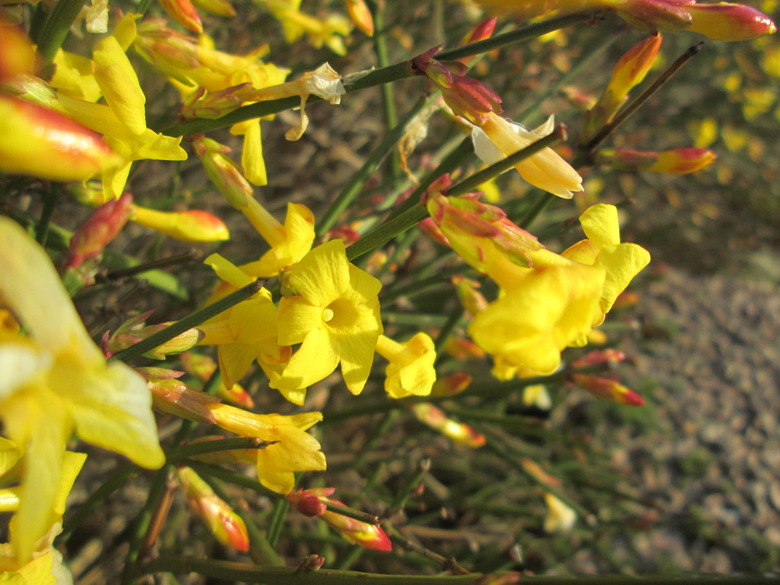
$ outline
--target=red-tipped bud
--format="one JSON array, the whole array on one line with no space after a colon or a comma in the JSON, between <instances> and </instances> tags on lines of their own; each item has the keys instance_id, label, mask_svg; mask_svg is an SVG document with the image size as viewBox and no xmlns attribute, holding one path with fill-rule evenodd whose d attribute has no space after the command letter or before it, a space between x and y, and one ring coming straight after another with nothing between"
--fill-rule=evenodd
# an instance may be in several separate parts
<instances>
[{"instance_id":1,"label":"red-tipped bud","mask_svg":"<svg viewBox=\"0 0 780 585\"><path fill-rule=\"evenodd\" d=\"M197 10L190 0L160 0L160 3L165 11L175 20L184 27L194 32L199 34L203 32L203 28L201 20Z\"/></svg>"},{"instance_id":2,"label":"red-tipped bud","mask_svg":"<svg viewBox=\"0 0 780 585\"><path fill-rule=\"evenodd\" d=\"M606 149L600 152L597 159L600 165L607 165L619 170L632 171L644 171L680 175L695 172L713 163L716 158L716 154L707 149L697 148L674 149L660 152L640 151L622 148Z\"/></svg>"},{"instance_id":3,"label":"red-tipped bud","mask_svg":"<svg viewBox=\"0 0 780 585\"><path fill-rule=\"evenodd\" d=\"M193 147L203 166L209 178L232 206L240 211L249 205L249 200L253 198L253 189L236 165L226 154L230 152L229 148L209 138L200 137L193 141Z\"/></svg>"},{"instance_id":4,"label":"red-tipped bud","mask_svg":"<svg viewBox=\"0 0 780 585\"><path fill-rule=\"evenodd\" d=\"M462 117L474 124L480 126L484 124L489 114L499 113L503 111L500 105L502 101L500 97L483 83L475 79L464 76L461 72L453 71L446 65L432 58L438 49L432 49L413 59L412 64L414 69L425 75L435 85L441 90L443 98L454 114Z\"/></svg>"},{"instance_id":5,"label":"red-tipped bud","mask_svg":"<svg viewBox=\"0 0 780 585\"><path fill-rule=\"evenodd\" d=\"M108 341L107 350L112 354L127 348L142 340L147 338L170 326L174 322L165 322L148 326L139 325L131 327L121 326L117 331ZM191 328L149 351L143 354L147 357L161 360L170 355L177 355L190 349L199 343L205 336L204 332L196 328Z\"/></svg>"},{"instance_id":6,"label":"red-tipped bud","mask_svg":"<svg viewBox=\"0 0 780 585\"><path fill-rule=\"evenodd\" d=\"M308 517L315 517L322 516L327 510L327 505L319 498L330 495L335 491L335 487L316 490L307 490L299 489L289 493L286 497L288 503L300 513Z\"/></svg>"},{"instance_id":7,"label":"red-tipped bud","mask_svg":"<svg viewBox=\"0 0 780 585\"><path fill-rule=\"evenodd\" d=\"M180 240L195 242L204 242L223 241L229 239L230 235L227 227L222 220L210 213L200 210L192 210L177 212L164 212L133 205L130 220Z\"/></svg>"},{"instance_id":8,"label":"red-tipped bud","mask_svg":"<svg viewBox=\"0 0 780 585\"><path fill-rule=\"evenodd\" d=\"M483 20L475 26L469 34L463 41L461 44L469 44L485 40L491 37L496 27L498 21L497 17L490 17Z\"/></svg>"},{"instance_id":9,"label":"red-tipped bud","mask_svg":"<svg viewBox=\"0 0 780 585\"><path fill-rule=\"evenodd\" d=\"M543 485L549 486L555 488L561 486L561 481L557 478L547 473L539 464L528 458L524 457L520 459L521 465L526 473L527 473L537 481Z\"/></svg>"},{"instance_id":10,"label":"red-tipped bud","mask_svg":"<svg viewBox=\"0 0 780 585\"><path fill-rule=\"evenodd\" d=\"M90 217L77 228L70 241L68 258L66 262L66 268L77 268L87 260L100 255L107 244L111 242L123 228L131 212L132 196L126 193L117 200L111 200L94 210Z\"/></svg>"},{"instance_id":11,"label":"red-tipped bud","mask_svg":"<svg viewBox=\"0 0 780 585\"><path fill-rule=\"evenodd\" d=\"M581 374L573 374L569 377L573 383L594 395L606 399L610 401L629 406L644 406L644 401L638 394L626 387L611 379Z\"/></svg>"},{"instance_id":12,"label":"red-tipped bud","mask_svg":"<svg viewBox=\"0 0 780 585\"><path fill-rule=\"evenodd\" d=\"M431 396L453 396L467 389L472 380L471 376L463 372L458 372L445 377L437 379L431 391Z\"/></svg>"},{"instance_id":13,"label":"red-tipped bud","mask_svg":"<svg viewBox=\"0 0 780 585\"><path fill-rule=\"evenodd\" d=\"M443 434L453 440L459 443L472 448L478 448L484 445L486 441L485 436L475 430L465 423L461 423L447 417L445 412L429 403L420 403L412 406L411 408L417 419Z\"/></svg>"},{"instance_id":14,"label":"red-tipped bud","mask_svg":"<svg viewBox=\"0 0 780 585\"><path fill-rule=\"evenodd\" d=\"M624 353L613 349L607 349L601 350L592 351L578 358L571 363L571 366L575 368L581 368L609 364L619 363L625 360L626 356Z\"/></svg>"},{"instance_id":15,"label":"red-tipped bud","mask_svg":"<svg viewBox=\"0 0 780 585\"><path fill-rule=\"evenodd\" d=\"M364 0L345 0L346 8L349 16L355 26L364 33L369 36L373 36L374 32L374 23L372 15Z\"/></svg>"},{"instance_id":16,"label":"red-tipped bud","mask_svg":"<svg viewBox=\"0 0 780 585\"><path fill-rule=\"evenodd\" d=\"M775 23L766 15L754 8L744 5L721 2L714 4L695 4L686 8L693 18L689 29L704 35L714 40L725 41L738 41L749 40L767 34L774 34L777 30Z\"/></svg>"},{"instance_id":17,"label":"red-tipped bud","mask_svg":"<svg viewBox=\"0 0 780 585\"><path fill-rule=\"evenodd\" d=\"M35 176L44 179L59 181L80 181L85 180L100 172L103 168L115 162L116 156L100 135L55 111L18 99L0 95L0 172Z\"/></svg>"},{"instance_id":18,"label":"red-tipped bud","mask_svg":"<svg viewBox=\"0 0 780 585\"><path fill-rule=\"evenodd\" d=\"M245 523L233 510L230 506L215 494L211 487L190 468L182 467L178 469L178 477L191 510L203 521L213 535L223 544L236 550L244 552L249 549L249 538Z\"/></svg>"},{"instance_id":19,"label":"red-tipped bud","mask_svg":"<svg viewBox=\"0 0 780 585\"><path fill-rule=\"evenodd\" d=\"M461 303L466 310L474 316L487 309L488 303L484 296L477 290L480 286L479 282L457 275L451 279L456 289L456 293ZM482 356L473 356L477 358Z\"/></svg>"},{"instance_id":20,"label":"red-tipped bud","mask_svg":"<svg viewBox=\"0 0 780 585\"><path fill-rule=\"evenodd\" d=\"M0 17L0 36L3 40L0 44L0 81L7 81L21 74L29 74L33 71L35 60L35 53L32 45L22 30L11 25Z\"/></svg>"},{"instance_id":21,"label":"red-tipped bud","mask_svg":"<svg viewBox=\"0 0 780 585\"><path fill-rule=\"evenodd\" d=\"M640 28L652 31L660 30L673 32L687 29L692 21L692 16L687 12L687 8L695 2L695 0L628 0L618 6L617 11L623 18Z\"/></svg>"},{"instance_id":22,"label":"red-tipped bud","mask_svg":"<svg viewBox=\"0 0 780 585\"><path fill-rule=\"evenodd\" d=\"M716 154L708 149L698 148L687 148L683 149L675 149L657 153L657 160L646 169L647 171L678 175L686 174L695 172L712 164L716 158Z\"/></svg>"}]
</instances>

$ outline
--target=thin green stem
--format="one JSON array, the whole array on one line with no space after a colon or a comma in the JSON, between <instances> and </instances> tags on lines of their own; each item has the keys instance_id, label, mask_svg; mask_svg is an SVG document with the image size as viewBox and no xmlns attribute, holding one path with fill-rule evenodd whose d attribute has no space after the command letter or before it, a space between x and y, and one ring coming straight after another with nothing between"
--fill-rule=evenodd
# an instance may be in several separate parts
<instances>
[{"instance_id":1,"label":"thin green stem","mask_svg":"<svg viewBox=\"0 0 780 585\"><path fill-rule=\"evenodd\" d=\"M437 60L455 60L493 50L516 43L525 42L558 29L590 20L595 16L594 12L574 14L553 18L546 21L526 26L508 33L439 53ZM179 136L205 132L230 126L236 123L273 114L300 106L300 99L296 96L292 97L265 101L244 106L218 119L199 119L176 124L164 130L165 135ZM347 93L353 92L415 76L416 72L411 69L409 60L366 73L362 72L343 78L344 86ZM312 104L322 100L312 94L307 103Z\"/></svg>"},{"instance_id":2,"label":"thin green stem","mask_svg":"<svg viewBox=\"0 0 780 585\"><path fill-rule=\"evenodd\" d=\"M284 499L280 499L275 503L271 520L268 528L267 535L268 540L271 546L276 546L281 535L286 515L290 507L289 503Z\"/></svg>"},{"instance_id":3,"label":"thin green stem","mask_svg":"<svg viewBox=\"0 0 780 585\"><path fill-rule=\"evenodd\" d=\"M385 222L361 238L347 249L347 254L350 262L369 252L380 247L399 234L415 226L423 219L427 216L427 210L422 204L418 204L397 216Z\"/></svg>"},{"instance_id":4,"label":"thin green stem","mask_svg":"<svg viewBox=\"0 0 780 585\"><path fill-rule=\"evenodd\" d=\"M386 67L389 63L384 21L384 7L382 2L371 2L375 31L373 38L374 44L374 49L379 67ZM390 84L383 84L381 88L384 116L387 129L393 129L398 125L394 91ZM400 156L397 150L393 149L391 153L390 176L395 181L401 177Z\"/></svg>"},{"instance_id":5,"label":"thin green stem","mask_svg":"<svg viewBox=\"0 0 780 585\"><path fill-rule=\"evenodd\" d=\"M703 45L703 41L690 47L672 63L643 91L619 111L617 115L598 132L581 150L575 162L575 167L585 164L592 164L593 154L602 142L607 138L661 88L692 58L698 53Z\"/></svg>"},{"instance_id":6,"label":"thin green stem","mask_svg":"<svg viewBox=\"0 0 780 585\"><path fill-rule=\"evenodd\" d=\"M264 281L256 280L248 285L189 315L157 333L113 355L110 359L121 360L126 362L138 357L218 314L230 308L255 294L263 287Z\"/></svg>"},{"instance_id":7,"label":"thin green stem","mask_svg":"<svg viewBox=\"0 0 780 585\"><path fill-rule=\"evenodd\" d=\"M167 456L168 462L172 463L176 463L188 458L194 457L205 454L228 450L245 449L263 449L274 443L257 438L251 437L236 437L238 438L221 439L187 444L168 451Z\"/></svg>"},{"instance_id":8,"label":"thin green stem","mask_svg":"<svg viewBox=\"0 0 780 585\"><path fill-rule=\"evenodd\" d=\"M35 229L36 239L41 246L45 247L48 238L50 225L54 210L59 199L60 184L56 183L51 183L44 196L43 206L40 217Z\"/></svg>"},{"instance_id":9,"label":"thin green stem","mask_svg":"<svg viewBox=\"0 0 780 585\"><path fill-rule=\"evenodd\" d=\"M555 196L547 192L543 192L539 194L537 201L534 204L518 222L517 225L522 228L527 230L536 218L555 200Z\"/></svg>"},{"instance_id":10,"label":"thin green stem","mask_svg":"<svg viewBox=\"0 0 780 585\"><path fill-rule=\"evenodd\" d=\"M477 573L467 575L445 576L384 575L361 572L322 569L315 571L306 571L296 567L270 567L192 557L163 556L148 563L145 568L148 573L165 572L172 572L180 574L195 573L205 577L211 577L233 582L262 583L269 585L349 585L353 584L390 585L468 584L477 582L482 575Z\"/></svg>"},{"instance_id":11,"label":"thin green stem","mask_svg":"<svg viewBox=\"0 0 780 585\"><path fill-rule=\"evenodd\" d=\"M35 39L38 45L37 53L40 57L42 66L46 69L50 66L68 34L73 23L87 0L58 0L41 29L39 36Z\"/></svg>"},{"instance_id":12,"label":"thin green stem","mask_svg":"<svg viewBox=\"0 0 780 585\"><path fill-rule=\"evenodd\" d=\"M382 160L393 148L403 135L409 122L424 108L427 102L426 98L421 98L409 111L400 122L393 127L391 131L386 134L380 143L369 156L361 168L353 175L323 216L317 223L317 234L322 235L335 224L341 214L355 199L368 178L374 173Z\"/></svg>"}]
</instances>

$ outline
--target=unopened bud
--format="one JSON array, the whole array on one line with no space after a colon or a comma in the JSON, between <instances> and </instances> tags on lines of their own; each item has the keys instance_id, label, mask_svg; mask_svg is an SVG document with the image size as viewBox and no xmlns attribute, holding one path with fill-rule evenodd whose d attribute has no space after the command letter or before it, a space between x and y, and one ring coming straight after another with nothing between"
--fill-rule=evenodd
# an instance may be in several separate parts
<instances>
[{"instance_id":1,"label":"unopened bud","mask_svg":"<svg viewBox=\"0 0 780 585\"><path fill-rule=\"evenodd\" d=\"M116 160L116 156L100 135L57 112L20 99L0 95L0 172L27 175L57 181L83 181L98 173Z\"/></svg>"},{"instance_id":2,"label":"unopened bud","mask_svg":"<svg viewBox=\"0 0 780 585\"><path fill-rule=\"evenodd\" d=\"M374 33L374 23L372 15L364 0L345 0L347 12L354 25L365 34L372 37Z\"/></svg>"},{"instance_id":3,"label":"unopened bud","mask_svg":"<svg viewBox=\"0 0 780 585\"><path fill-rule=\"evenodd\" d=\"M233 510L227 503L216 495L211 487L190 468L181 466L178 470L178 477L191 510L203 521L210 531L221 543L234 549L243 552L249 549L249 538L245 523Z\"/></svg>"},{"instance_id":4,"label":"unopened bud","mask_svg":"<svg viewBox=\"0 0 780 585\"><path fill-rule=\"evenodd\" d=\"M455 286L457 295L461 303L466 310L474 316L482 312L488 307L488 303L484 296L477 290L480 286L480 282L466 278L461 275L458 275L452 278L452 281Z\"/></svg>"},{"instance_id":5,"label":"unopened bud","mask_svg":"<svg viewBox=\"0 0 780 585\"><path fill-rule=\"evenodd\" d=\"M132 202L132 196L126 192L121 198L109 201L94 210L87 220L82 223L76 230L70 240L68 257L65 268L76 268L89 259L100 255L107 244L111 242L123 228L129 216Z\"/></svg>"},{"instance_id":6,"label":"unopened bud","mask_svg":"<svg viewBox=\"0 0 780 585\"><path fill-rule=\"evenodd\" d=\"M716 158L716 154L707 149L697 148L674 149L660 152L640 151L622 148L606 149L600 152L597 159L599 164L626 171L644 171L680 175L695 172L712 164Z\"/></svg>"},{"instance_id":7,"label":"unopened bud","mask_svg":"<svg viewBox=\"0 0 780 585\"><path fill-rule=\"evenodd\" d=\"M445 412L429 403L420 403L412 406L411 408L416 417L422 422L453 440L459 443L472 448L478 448L484 445L486 441L485 436L475 430L467 424L458 422L448 418Z\"/></svg>"},{"instance_id":8,"label":"unopened bud","mask_svg":"<svg viewBox=\"0 0 780 585\"><path fill-rule=\"evenodd\" d=\"M298 489L286 495L286 499L290 505L303 515L309 517L317 517L323 515L327 510L327 506L319 497L331 495L335 490L335 488L320 488L322 489L308 490Z\"/></svg>"},{"instance_id":9,"label":"unopened bud","mask_svg":"<svg viewBox=\"0 0 780 585\"><path fill-rule=\"evenodd\" d=\"M7 81L21 74L28 74L32 73L35 61L35 52L28 38L20 28L13 26L5 20L0 17L0 35L2 39L0 46L0 81Z\"/></svg>"},{"instance_id":10,"label":"unopened bud","mask_svg":"<svg viewBox=\"0 0 780 585\"><path fill-rule=\"evenodd\" d=\"M162 7L173 19L186 28L194 32L199 34L203 32L203 28L201 20L197 10L190 0L160 0Z\"/></svg>"},{"instance_id":11,"label":"unopened bud","mask_svg":"<svg viewBox=\"0 0 780 585\"><path fill-rule=\"evenodd\" d=\"M229 0L193 0L193 3L199 8L211 14L218 15L216 16L232 17L236 15L235 10Z\"/></svg>"},{"instance_id":12,"label":"unopened bud","mask_svg":"<svg viewBox=\"0 0 780 585\"><path fill-rule=\"evenodd\" d=\"M620 404L631 406L643 406L645 402L639 395L625 386L611 379L582 374L572 374L570 378L572 382L595 396Z\"/></svg>"},{"instance_id":13,"label":"unopened bud","mask_svg":"<svg viewBox=\"0 0 780 585\"><path fill-rule=\"evenodd\" d=\"M624 353L613 349L600 350L592 351L572 361L571 366L574 368L580 368L596 366L607 364L612 364L624 361L626 357Z\"/></svg>"},{"instance_id":14,"label":"unopened bud","mask_svg":"<svg viewBox=\"0 0 780 585\"><path fill-rule=\"evenodd\" d=\"M463 372L458 372L445 377L437 379L431 391L431 396L452 396L461 392L468 388L472 380L471 376Z\"/></svg>"},{"instance_id":15,"label":"unopened bud","mask_svg":"<svg viewBox=\"0 0 780 585\"><path fill-rule=\"evenodd\" d=\"M166 212L133 205L130 220L180 240L195 242L207 242L228 240L230 236L228 229L222 220L210 213L200 210L191 210L179 212Z\"/></svg>"},{"instance_id":16,"label":"unopened bud","mask_svg":"<svg viewBox=\"0 0 780 585\"><path fill-rule=\"evenodd\" d=\"M713 4L696 4L685 7L694 19L688 29L704 35L713 40L726 41L738 41L749 40L767 34L774 34L777 30L775 23L765 14L754 8L740 4L722 2Z\"/></svg>"},{"instance_id":17,"label":"unopened bud","mask_svg":"<svg viewBox=\"0 0 780 585\"><path fill-rule=\"evenodd\" d=\"M216 423L216 418L210 407L219 403L214 397L208 394L196 391L177 379L167 379L147 378L147 385L151 391L154 405L157 410L200 423L211 424Z\"/></svg>"}]
</instances>

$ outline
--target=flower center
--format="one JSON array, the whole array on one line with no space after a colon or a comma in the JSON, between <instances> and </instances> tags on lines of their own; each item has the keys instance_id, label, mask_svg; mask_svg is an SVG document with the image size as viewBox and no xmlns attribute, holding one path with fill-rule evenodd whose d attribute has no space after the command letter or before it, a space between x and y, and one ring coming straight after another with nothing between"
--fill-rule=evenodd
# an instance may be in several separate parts
<instances>
[{"instance_id":1,"label":"flower center","mask_svg":"<svg viewBox=\"0 0 780 585\"><path fill-rule=\"evenodd\" d=\"M338 329L351 328L358 320L358 313L357 308L352 301L345 299L337 299L324 309L322 314L324 322L331 328Z\"/></svg>"}]
</instances>

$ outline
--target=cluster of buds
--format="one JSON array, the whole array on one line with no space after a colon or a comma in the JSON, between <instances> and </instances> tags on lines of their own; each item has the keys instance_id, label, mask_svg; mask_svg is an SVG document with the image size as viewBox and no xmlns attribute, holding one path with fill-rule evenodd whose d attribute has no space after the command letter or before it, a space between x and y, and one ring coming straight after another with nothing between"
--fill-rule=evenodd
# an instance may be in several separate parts
<instances>
[{"instance_id":1,"label":"cluster of buds","mask_svg":"<svg viewBox=\"0 0 780 585\"><path fill-rule=\"evenodd\" d=\"M380 551L392 551L391 541L379 525L378 518L372 523L364 522L348 516L338 513L339 507L349 510L342 502L329 498L336 488L318 488L307 490L300 489L290 492L286 497L287 501L299 512L308 517L317 517L321 519L350 543L369 549Z\"/></svg>"}]
</instances>

